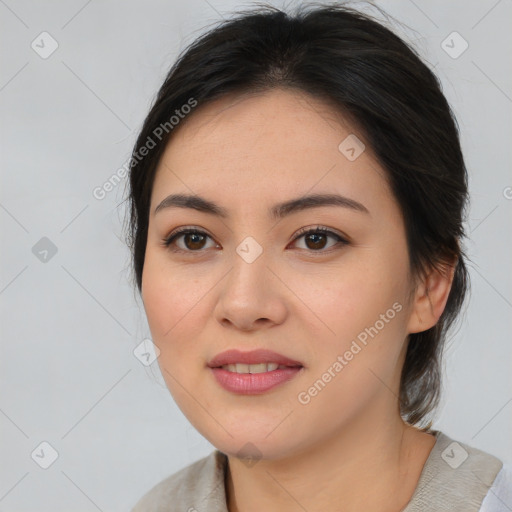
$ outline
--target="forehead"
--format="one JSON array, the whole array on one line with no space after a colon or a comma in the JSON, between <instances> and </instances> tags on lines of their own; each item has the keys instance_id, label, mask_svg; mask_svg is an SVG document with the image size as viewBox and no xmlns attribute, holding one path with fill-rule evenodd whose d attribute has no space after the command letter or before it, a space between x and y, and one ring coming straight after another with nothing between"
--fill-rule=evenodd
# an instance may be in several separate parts
<instances>
[{"instance_id":1,"label":"forehead","mask_svg":"<svg viewBox=\"0 0 512 512\"><path fill-rule=\"evenodd\" d=\"M158 166L152 193L152 208L170 192L194 193L223 199L231 203L242 203L258 198L262 201L273 197L276 201L310 192L322 193L335 192L353 196L357 201L372 201L379 196L392 200L385 173L373 155L361 132L356 130L341 113L330 105L299 91L277 89L262 93L228 97L198 106L171 137ZM347 159L346 149L354 146L357 158Z\"/></svg>"},{"instance_id":2,"label":"forehead","mask_svg":"<svg viewBox=\"0 0 512 512\"><path fill-rule=\"evenodd\" d=\"M355 132L346 116L341 114L335 107L298 90L279 88L262 92L228 96L199 106L185 120L170 140L168 148L174 154L180 149L193 149L199 145L204 148L212 145L228 154L240 152L257 156L249 151L252 146L263 157L269 151L299 153L311 150L318 151L337 150L340 136ZM232 145L231 141L236 141L241 144Z\"/></svg>"}]
</instances>

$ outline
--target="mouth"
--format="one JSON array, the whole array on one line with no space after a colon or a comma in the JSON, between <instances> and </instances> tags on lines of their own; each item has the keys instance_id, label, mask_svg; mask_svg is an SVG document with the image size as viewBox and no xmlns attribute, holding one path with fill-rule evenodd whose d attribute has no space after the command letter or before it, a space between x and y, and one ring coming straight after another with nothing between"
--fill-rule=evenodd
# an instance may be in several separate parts
<instances>
[{"instance_id":1,"label":"mouth","mask_svg":"<svg viewBox=\"0 0 512 512\"><path fill-rule=\"evenodd\" d=\"M292 368L297 366L292 366L282 365L275 362L268 363L248 364L241 363L228 364L217 367L233 373L244 374L257 374L274 371L280 369Z\"/></svg>"},{"instance_id":2,"label":"mouth","mask_svg":"<svg viewBox=\"0 0 512 512\"><path fill-rule=\"evenodd\" d=\"M267 349L260 349L249 351L242 351L235 349L231 349L218 354L208 362L208 367L213 368L223 368L232 371L236 371L240 373L260 373L267 371L272 371L281 367L300 367L304 366L301 362ZM254 371L251 372L249 367L253 367ZM271 365L271 369L269 370L268 365ZM264 369L263 365L267 365Z\"/></svg>"},{"instance_id":3,"label":"mouth","mask_svg":"<svg viewBox=\"0 0 512 512\"><path fill-rule=\"evenodd\" d=\"M230 350L217 355L207 365L222 388L233 393L251 395L264 393L288 381L300 373L304 368L302 363L269 350L261 349L247 352L236 350Z\"/></svg>"}]
</instances>

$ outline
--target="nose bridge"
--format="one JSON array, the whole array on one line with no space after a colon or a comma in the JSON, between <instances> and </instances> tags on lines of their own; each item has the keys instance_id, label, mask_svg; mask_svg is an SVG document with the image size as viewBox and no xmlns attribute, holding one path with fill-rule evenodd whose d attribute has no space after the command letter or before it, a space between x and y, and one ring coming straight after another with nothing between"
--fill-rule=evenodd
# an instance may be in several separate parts
<instances>
[{"instance_id":1,"label":"nose bridge","mask_svg":"<svg viewBox=\"0 0 512 512\"><path fill-rule=\"evenodd\" d=\"M237 254L246 264L251 265L259 260L265 260L266 258L262 258L263 253L268 251L264 251L263 245L258 242L254 237L249 235L244 238L237 246L235 250Z\"/></svg>"},{"instance_id":2,"label":"nose bridge","mask_svg":"<svg viewBox=\"0 0 512 512\"><path fill-rule=\"evenodd\" d=\"M273 323L279 323L285 318L286 308L281 299L277 282L272 282L274 278L267 265L271 266L269 259L269 252L265 251L262 245L253 236L246 236L236 247L232 258L231 269L222 285L216 312L218 321L223 323L227 322L241 329L249 329L254 328L256 322L262 319L269 320Z\"/></svg>"},{"instance_id":3,"label":"nose bridge","mask_svg":"<svg viewBox=\"0 0 512 512\"><path fill-rule=\"evenodd\" d=\"M260 289L265 288L261 286L266 280L265 274L268 273L267 265L268 263L268 251L264 250L263 245L258 242L253 236L246 236L235 248L235 252L233 255L233 268L228 279L230 286L237 288L241 286L244 290L247 286L253 294Z\"/></svg>"}]
</instances>

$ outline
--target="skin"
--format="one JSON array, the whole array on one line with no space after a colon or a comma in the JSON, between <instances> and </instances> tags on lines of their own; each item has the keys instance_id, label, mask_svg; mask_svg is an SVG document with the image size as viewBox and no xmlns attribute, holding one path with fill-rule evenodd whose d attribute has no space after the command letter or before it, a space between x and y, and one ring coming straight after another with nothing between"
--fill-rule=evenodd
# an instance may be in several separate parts
<instances>
[{"instance_id":1,"label":"skin","mask_svg":"<svg viewBox=\"0 0 512 512\"><path fill-rule=\"evenodd\" d=\"M225 98L199 107L176 129L159 164L153 188L141 293L154 344L160 349L159 364L168 388L186 417L202 435L228 456L229 466L225 482L229 512L320 510L399 512L410 500L424 464L434 444L435 437L403 422L398 412L399 381L409 333L423 331L436 324L445 306L454 272L431 272L416 281L410 276L403 217L387 183L385 174L362 135L328 105L300 92L278 89L260 94ZM293 379L261 395L236 395L220 388L206 364L214 355L233 347L244 351L265 347L302 362L305 368ZM308 390L366 328L371 326L397 301L402 308L306 406L298 402L298 394ZM361 202L370 214L336 206L324 206L295 213L276 222L266 211L276 203L308 194L335 192ZM195 210L175 207L154 214L155 207L170 193L197 194L229 210L228 219ZM179 226L192 226L210 236L200 243L184 235L175 240L176 253L161 242ZM329 236L316 242L297 236L298 229L323 226L349 239L346 245ZM350 162L337 147L352 132L367 145L364 153ZM246 262L235 250L247 236L253 237L264 251L253 263ZM251 466L239 456L256 458Z\"/></svg>"}]
</instances>

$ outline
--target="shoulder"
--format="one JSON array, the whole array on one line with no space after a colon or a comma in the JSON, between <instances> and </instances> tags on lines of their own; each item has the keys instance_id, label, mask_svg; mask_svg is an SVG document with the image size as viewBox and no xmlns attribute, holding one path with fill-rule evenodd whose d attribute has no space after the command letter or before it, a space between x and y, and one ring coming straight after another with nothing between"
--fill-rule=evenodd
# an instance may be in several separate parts
<instances>
[{"instance_id":1,"label":"shoulder","mask_svg":"<svg viewBox=\"0 0 512 512\"><path fill-rule=\"evenodd\" d=\"M512 463L505 463L495 479L483 501L482 506L479 512L509 512L512 508Z\"/></svg>"},{"instance_id":2,"label":"shoulder","mask_svg":"<svg viewBox=\"0 0 512 512\"><path fill-rule=\"evenodd\" d=\"M131 512L170 512L177 510L187 512L195 509L202 510L218 510L224 510L220 506L225 505L224 473L226 465L226 455L216 450L207 456L189 465L158 483L139 499Z\"/></svg>"},{"instance_id":3,"label":"shoulder","mask_svg":"<svg viewBox=\"0 0 512 512\"><path fill-rule=\"evenodd\" d=\"M415 492L404 512L420 512L444 510L467 512L471 511L478 512L483 501L503 467L503 462L496 457L461 441L457 441L440 431L432 431L436 438L436 442L426 461Z\"/></svg>"}]
</instances>

